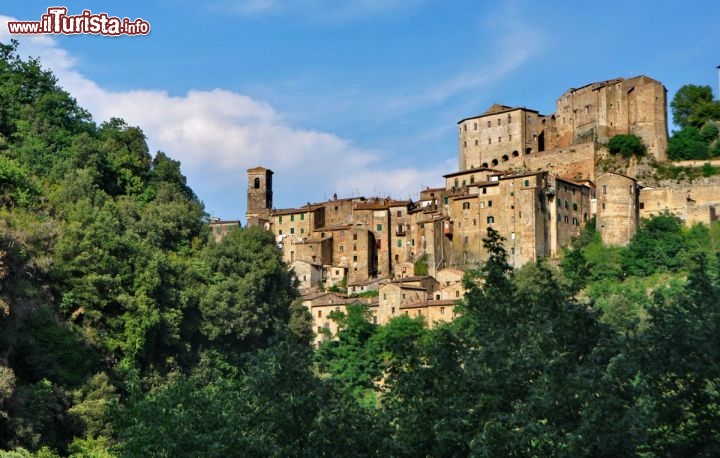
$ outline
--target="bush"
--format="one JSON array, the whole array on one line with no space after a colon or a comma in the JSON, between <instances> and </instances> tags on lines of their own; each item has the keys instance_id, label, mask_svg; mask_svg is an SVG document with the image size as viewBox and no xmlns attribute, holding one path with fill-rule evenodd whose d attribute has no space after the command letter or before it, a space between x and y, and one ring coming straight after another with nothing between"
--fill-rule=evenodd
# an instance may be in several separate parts
<instances>
[{"instance_id":1,"label":"bush","mask_svg":"<svg viewBox=\"0 0 720 458\"><path fill-rule=\"evenodd\" d=\"M644 156L647 150L646 147L643 143L641 138L633 134L626 135L622 134L620 135L616 135L611 138L608 144L608 148L611 154L621 154L623 157L628 158L632 156L639 157Z\"/></svg>"}]
</instances>

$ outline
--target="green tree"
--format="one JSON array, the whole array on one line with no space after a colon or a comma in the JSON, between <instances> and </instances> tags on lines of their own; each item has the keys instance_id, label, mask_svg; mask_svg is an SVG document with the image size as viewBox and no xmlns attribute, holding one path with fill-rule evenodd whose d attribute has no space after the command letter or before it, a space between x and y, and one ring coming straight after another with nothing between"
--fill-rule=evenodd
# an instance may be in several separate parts
<instances>
[{"instance_id":1,"label":"green tree","mask_svg":"<svg viewBox=\"0 0 720 458\"><path fill-rule=\"evenodd\" d=\"M708 144L703 137L699 129L694 126L688 126L678 131L673 133L668 143L668 157L672 160L692 160L705 159L709 157L709 153Z\"/></svg>"},{"instance_id":2,"label":"green tree","mask_svg":"<svg viewBox=\"0 0 720 458\"><path fill-rule=\"evenodd\" d=\"M712 89L708 86L700 86L689 84L681 87L674 96L671 105L673 113L673 122L680 127L683 128L692 126L698 128L702 127L708 120L716 120L720 119L720 105L713 98Z\"/></svg>"},{"instance_id":3,"label":"green tree","mask_svg":"<svg viewBox=\"0 0 720 458\"><path fill-rule=\"evenodd\" d=\"M640 226L628 245L627 250L623 253L622 262L623 268L626 274L644 276L650 275L659 270L678 271L683 265L683 256L687 249L687 246L683 232L683 222L676 216L668 212L663 213L641 221Z\"/></svg>"}]
</instances>

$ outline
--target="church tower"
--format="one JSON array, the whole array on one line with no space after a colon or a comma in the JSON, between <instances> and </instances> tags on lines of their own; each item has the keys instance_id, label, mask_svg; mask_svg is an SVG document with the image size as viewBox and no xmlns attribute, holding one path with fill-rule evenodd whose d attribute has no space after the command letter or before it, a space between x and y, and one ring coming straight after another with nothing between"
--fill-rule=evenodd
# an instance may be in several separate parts
<instances>
[{"instance_id":1,"label":"church tower","mask_svg":"<svg viewBox=\"0 0 720 458\"><path fill-rule=\"evenodd\" d=\"M272 171L263 167L256 167L247 170L248 185L247 190L247 198L246 221L246 226L257 226L266 227L266 223L269 223L271 208L272 210Z\"/></svg>"}]
</instances>

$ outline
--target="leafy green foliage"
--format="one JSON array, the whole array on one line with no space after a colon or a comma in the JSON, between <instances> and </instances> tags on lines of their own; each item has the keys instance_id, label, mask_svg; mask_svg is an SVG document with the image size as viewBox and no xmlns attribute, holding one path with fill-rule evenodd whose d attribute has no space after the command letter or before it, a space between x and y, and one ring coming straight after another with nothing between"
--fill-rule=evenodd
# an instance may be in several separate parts
<instances>
[{"instance_id":1,"label":"leafy green foliage","mask_svg":"<svg viewBox=\"0 0 720 458\"><path fill-rule=\"evenodd\" d=\"M413 276L423 276L428 275L429 270L428 265L428 258L429 258L428 254L424 252L418 258L415 262L413 266Z\"/></svg>"},{"instance_id":2,"label":"leafy green foliage","mask_svg":"<svg viewBox=\"0 0 720 458\"><path fill-rule=\"evenodd\" d=\"M641 138L633 134L619 134L612 137L608 143L608 149L611 154L619 154L626 158L633 156L638 157L644 156L647 150Z\"/></svg>"},{"instance_id":3,"label":"leafy green foliage","mask_svg":"<svg viewBox=\"0 0 720 458\"><path fill-rule=\"evenodd\" d=\"M682 128L692 126L699 128L709 120L716 120L720 119L720 105L713 98L712 89L708 86L700 86L689 84L681 87L677 92L671 102L671 106L673 113L673 122Z\"/></svg>"},{"instance_id":4,"label":"leafy green foliage","mask_svg":"<svg viewBox=\"0 0 720 458\"><path fill-rule=\"evenodd\" d=\"M708 144L698 128L693 126L688 126L676 132L674 132L668 143L668 157L672 160L700 160L709 158L710 154Z\"/></svg>"}]
</instances>

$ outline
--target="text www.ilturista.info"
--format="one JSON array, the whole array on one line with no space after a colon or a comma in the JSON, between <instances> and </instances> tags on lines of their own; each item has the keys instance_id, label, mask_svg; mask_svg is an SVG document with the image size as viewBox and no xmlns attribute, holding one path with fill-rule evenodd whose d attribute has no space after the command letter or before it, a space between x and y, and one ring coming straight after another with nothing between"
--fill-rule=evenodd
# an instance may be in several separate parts
<instances>
[{"instance_id":1,"label":"text www.ilturista.info","mask_svg":"<svg viewBox=\"0 0 720 458\"><path fill-rule=\"evenodd\" d=\"M47 14L43 14L40 21L12 21L7 23L10 34L89 34L113 36L129 35L129 36L149 34L151 28L149 23L140 18L133 20L113 16L109 16L105 13L94 14L89 10L83 10L82 14L69 16L66 7L51 7L47 9Z\"/></svg>"}]
</instances>

